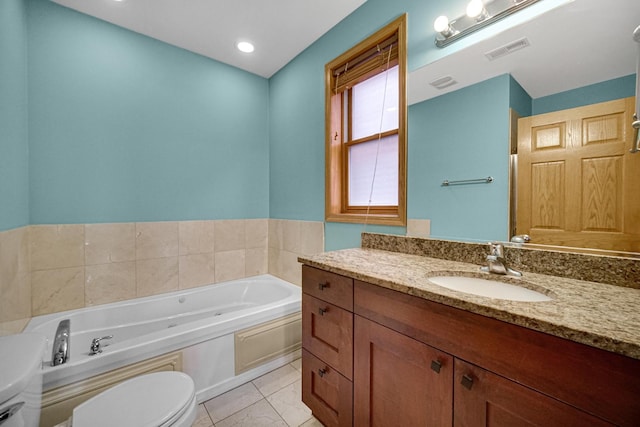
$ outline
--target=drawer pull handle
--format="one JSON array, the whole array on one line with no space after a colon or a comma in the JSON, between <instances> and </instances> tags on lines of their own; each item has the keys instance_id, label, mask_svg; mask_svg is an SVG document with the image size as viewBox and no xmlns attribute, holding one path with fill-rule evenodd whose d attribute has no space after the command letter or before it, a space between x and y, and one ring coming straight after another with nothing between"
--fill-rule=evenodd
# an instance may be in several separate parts
<instances>
[{"instance_id":1,"label":"drawer pull handle","mask_svg":"<svg viewBox=\"0 0 640 427\"><path fill-rule=\"evenodd\" d=\"M318 313L319 311L319 315L324 316L325 313L328 312L328 308L319 308Z\"/></svg>"},{"instance_id":2,"label":"drawer pull handle","mask_svg":"<svg viewBox=\"0 0 640 427\"><path fill-rule=\"evenodd\" d=\"M433 360L430 366L433 371L437 373L440 373L442 367L442 363L441 362L437 360Z\"/></svg>"},{"instance_id":3,"label":"drawer pull handle","mask_svg":"<svg viewBox=\"0 0 640 427\"><path fill-rule=\"evenodd\" d=\"M321 377L323 377L327 372L326 368L324 369L318 369L318 375Z\"/></svg>"},{"instance_id":4,"label":"drawer pull handle","mask_svg":"<svg viewBox=\"0 0 640 427\"><path fill-rule=\"evenodd\" d=\"M321 292L322 291L326 288L329 288L330 286L329 282L323 282L325 283L320 283L318 284L318 288Z\"/></svg>"},{"instance_id":5,"label":"drawer pull handle","mask_svg":"<svg viewBox=\"0 0 640 427\"><path fill-rule=\"evenodd\" d=\"M462 386L468 389L470 391L473 385L473 378L469 375L463 375L462 378L461 382Z\"/></svg>"}]
</instances>

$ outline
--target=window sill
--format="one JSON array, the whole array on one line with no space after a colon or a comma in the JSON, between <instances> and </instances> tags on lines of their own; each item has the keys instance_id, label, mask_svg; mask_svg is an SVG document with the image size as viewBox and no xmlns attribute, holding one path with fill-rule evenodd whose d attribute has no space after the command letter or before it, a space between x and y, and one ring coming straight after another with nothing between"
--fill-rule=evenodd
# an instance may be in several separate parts
<instances>
[{"instance_id":1,"label":"window sill","mask_svg":"<svg viewBox=\"0 0 640 427\"><path fill-rule=\"evenodd\" d=\"M335 213L330 213L325 216L325 221L328 222L351 223L363 224L363 223L379 225L401 226L405 227L407 223L406 219L397 215L393 215L371 214L367 215L359 214Z\"/></svg>"}]
</instances>

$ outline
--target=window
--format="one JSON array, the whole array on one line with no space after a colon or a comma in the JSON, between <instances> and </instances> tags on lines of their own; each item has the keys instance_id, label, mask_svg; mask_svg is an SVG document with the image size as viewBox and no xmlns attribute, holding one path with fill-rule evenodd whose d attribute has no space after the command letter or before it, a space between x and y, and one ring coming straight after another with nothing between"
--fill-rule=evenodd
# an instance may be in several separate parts
<instances>
[{"instance_id":1,"label":"window","mask_svg":"<svg viewBox=\"0 0 640 427\"><path fill-rule=\"evenodd\" d=\"M326 80L326 188L326 221L401 225L406 224L406 16L403 15L325 66Z\"/></svg>"}]
</instances>

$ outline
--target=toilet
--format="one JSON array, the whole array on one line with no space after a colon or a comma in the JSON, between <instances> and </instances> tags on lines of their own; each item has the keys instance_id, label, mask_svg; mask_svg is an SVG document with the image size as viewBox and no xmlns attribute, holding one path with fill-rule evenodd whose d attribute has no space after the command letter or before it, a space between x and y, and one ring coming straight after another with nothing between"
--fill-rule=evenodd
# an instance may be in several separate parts
<instances>
[{"instance_id":1,"label":"toilet","mask_svg":"<svg viewBox=\"0 0 640 427\"><path fill-rule=\"evenodd\" d=\"M46 344L46 337L36 334L19 334L0 337L0 388L0 426L5 427L38 427L40 416L42 389L42 362Z\"/></svg>"},{"instance_id":2,"label":"toilet","mask_svg":"<svg viewBox=\"0 0 640 427\"><path fill-rule=\"evenodd\" d=\"M193 380L187 375L181 372L157 372L139 376L119 384L93 397L74 408L72 416L65 424L77 427L191 427L196 417L196 407L195 386Z\"/></svg>"}]
</instances>

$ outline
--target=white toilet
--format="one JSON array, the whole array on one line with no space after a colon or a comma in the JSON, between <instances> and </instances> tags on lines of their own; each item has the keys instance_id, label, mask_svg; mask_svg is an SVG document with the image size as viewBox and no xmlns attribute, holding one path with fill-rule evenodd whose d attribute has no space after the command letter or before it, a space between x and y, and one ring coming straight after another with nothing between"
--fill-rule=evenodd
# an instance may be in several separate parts
<instances>
[{"instance_id":1,"label":"white toilet","mask_svg":"<svg viewBox=\"0 0 640 427\"><path fill-rule=\"evenodd\" d=\"M195 386L193 380L186 374L179 372L158 372L144 375L128 380L97 395L74 408L72 416L67 424L76 427L191 427L196 417L196 407Z\"/></svg>"},{"instance_id":2,"label":"white toilet","mask_svg":"<svg viewBox=\"0 0 640 427\"><path fill-rule=\"evenodd\" d=\"M37 334L19 334L0 337L0 426L5 427L38 427L40 415L42 388L42 378L41 371L46 342L45 337Z\"/></svg>"}]
</instances>

